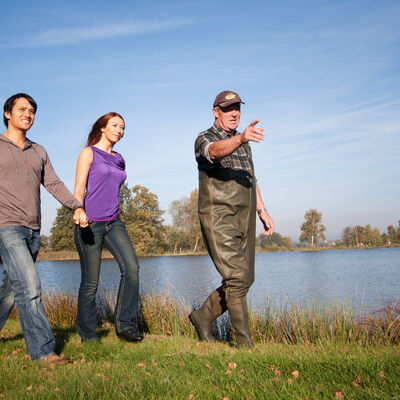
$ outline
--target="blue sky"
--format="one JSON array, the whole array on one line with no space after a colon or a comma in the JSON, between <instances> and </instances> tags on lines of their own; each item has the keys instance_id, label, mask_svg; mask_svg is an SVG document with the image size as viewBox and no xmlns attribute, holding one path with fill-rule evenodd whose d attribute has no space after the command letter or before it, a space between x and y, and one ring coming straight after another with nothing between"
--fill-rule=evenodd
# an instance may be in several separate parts
<instances>
[{"instance_id":1,"label":"blue sky","mask_svg":"<svg viewBox=\"0 0 400 400\"><path fill-rule=\"evenodd\" d=\"M110 111L120 112L126 120L126 134L116 148L127 160L128 186L139 184L147 187L158 196L161 207L166 211L173 200L187 196L197 185L197 172L193 151L195 136L213 123L211 109L216 93L226 89L237 91L245 102L239 129L243 129L256 117L267 133L263 143L252 145L257 178L265 202L279 233L298 239L306 210L315 208L322 213L328 239L338 239L344 226L369 223L382 231L399 220L400 170L400 3L396 1L223 1L87 1L22 1L3 4L0 28L0 102L19 91L30 93L37 101L39 106L35 123L28 136L46 147L56 171L69 188L73 190L76 159L84 143L91 124L101 115ZM48 234L59 203L42 191L43 233Z\"/></svg>"}]
</instances>

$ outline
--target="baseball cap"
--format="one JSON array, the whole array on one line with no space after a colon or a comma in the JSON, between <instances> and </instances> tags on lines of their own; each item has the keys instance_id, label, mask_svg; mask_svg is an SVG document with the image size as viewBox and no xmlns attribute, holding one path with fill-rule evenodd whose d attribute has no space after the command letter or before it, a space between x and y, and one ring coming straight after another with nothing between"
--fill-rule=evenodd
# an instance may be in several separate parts
<instances>
[{"instance_id":1,"label":"baseball cap","mask_svg":"<svg viewBox=\"0 0 400 400\"><path fill-rule=\"evenodd\" d=\"M236 103L240 103L244 104L238 94L234 92L226 90L222 92L217 95L213 104L213 108L217 106L224 107L226 107L232 104Z\"/></svg>"}]
</instances>

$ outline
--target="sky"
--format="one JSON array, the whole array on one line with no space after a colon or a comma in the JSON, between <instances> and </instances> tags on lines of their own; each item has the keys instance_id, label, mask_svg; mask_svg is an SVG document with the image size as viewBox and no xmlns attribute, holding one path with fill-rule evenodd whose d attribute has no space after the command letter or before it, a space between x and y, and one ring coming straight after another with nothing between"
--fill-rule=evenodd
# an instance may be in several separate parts
<instances>
[{"instance_id":1,"label":"sky","mask_svg":"<svg viewBox=\"0 0 400 400\"><path fill-rule=\"evenodd\" d=\"M123 114L126 124L125 136L114 148L126 158L129 187L140 184L157 195L167 224L171 222L168 209L172 201L189 195L199 184L193 146L197 134L213 125L212 104L220 90L238 91L244 102L239 129L244 130L252 120L258 119L266 134L264 142L252 144L256 175L263 199L279 233L298 241L305 212L312 207L322 213L328 241L339 238L344 227L369 224L383 232L400 219L400 3L396 0L371 1L367 0L244 1L130 1L22 0L2 4L0 31L0 103L17 92L27 92L38 102L37 118L27 137L46 148L56 172L73 192L76 160L96 119L111 110ZM42 194L42 233L48 235L59 203L43 189Z\"/></svg>"}]
</instances>

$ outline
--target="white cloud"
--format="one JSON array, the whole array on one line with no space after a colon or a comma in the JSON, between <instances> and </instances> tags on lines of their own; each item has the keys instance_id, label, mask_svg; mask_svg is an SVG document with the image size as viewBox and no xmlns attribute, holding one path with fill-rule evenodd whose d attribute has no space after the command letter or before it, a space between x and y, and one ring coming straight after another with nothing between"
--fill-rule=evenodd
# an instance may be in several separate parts
<instances>
[{"instance_id":1,"label":"white cloud","mask_svg":"<svg viewBox=\"0 0 400 400\"><path fill-rule=\"evenodd\" d=\"M190 23L190 21L182 19L181 20L173 19L171 20L149 21L139 21L115 25L105 25L90 27L74 28L56 29L52 29L37 33L32 34L28 37L23 38L16 42L0 46L3 47L32 48L69 45L84 42L102 39L106 39L124 36L129 36L164 31L181 27Z\"/></svg>"}]
</instances>

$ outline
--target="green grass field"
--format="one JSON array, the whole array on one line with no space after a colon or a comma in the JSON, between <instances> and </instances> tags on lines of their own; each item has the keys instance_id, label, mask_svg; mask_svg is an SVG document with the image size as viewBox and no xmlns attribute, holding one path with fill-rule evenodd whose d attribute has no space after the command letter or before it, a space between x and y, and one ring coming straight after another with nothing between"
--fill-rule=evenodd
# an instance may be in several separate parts
<instances>
[{"instance_id":1,"label":"green grass field","mask_svg":"<svg viewBox=\"0 0 400 400\"><path fill-rule=\"evenodd\" d=\"M0 399L134 399L341 399L400 399L400 346L376 346L324 344L303 345L295 344L258 344L255 350L236 349L225 343L206 344L185 336L146 335L142 343L125 343L116 338L112 330L102 329L102 344L81 344L78 335L69 328L59 328L55 330L59 350L74 360L71 365L50 367L31 361L26 352L18 321L9 320L3 330L0 351Z\"/></svg>"},{"instance_id":2,"label":"green grass field","mask_svg":"<svg viewBox=\"0 0 400 400\"><path fill-rule=\"evenodd\" d=\"M252 313L251 326L256 345L255 350L237 349L225 340L214 343L199 343L186 317L188 309L177 301L167 296L154 295L142 299L141 325L146 331L143 343L127 343L116 338L110 319L110 301L104 298L99 307L101 343L81 343L75 329L76 303L73 297L60 294L45 297L44 301L57 339L57 351L72 359L73 363L65 366L47 366L31 360L27 353L18 319L10 319L0 333L0 399L238 399L400 399L400 351L398 329L398 313L385 318L381 312L374 320L357 321L347 308L324 310L312 305L307 309L293 305L275 311L271 309L263 314ZM228 338L229 321L222 319L219 329L214 329L217 336Z\"/></svg>"}]
</instances>

